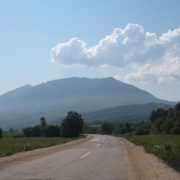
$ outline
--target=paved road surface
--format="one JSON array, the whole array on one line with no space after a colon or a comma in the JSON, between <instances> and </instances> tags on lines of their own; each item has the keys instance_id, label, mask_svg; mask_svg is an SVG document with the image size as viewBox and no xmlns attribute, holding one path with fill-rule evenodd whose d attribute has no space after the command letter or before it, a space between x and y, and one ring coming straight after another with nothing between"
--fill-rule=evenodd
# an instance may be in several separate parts
<instances>
[{"instance_id":1,"label":"paved road surface","mask_svg":"<svg viewBox=\"0 0 180 180\"><path fill-rule=\"evenodd\" d=\"M123 180L127 179L127 172L126 163L124 159L124 153L122 148L120 144L120 140L112 136L96 135L94 138L83 144L72 147L72 148L54 153L47 156L38 158L38 159L16 165L13 165L3 170L0 170L0 180Z\"/></svg>"}]
</instances>

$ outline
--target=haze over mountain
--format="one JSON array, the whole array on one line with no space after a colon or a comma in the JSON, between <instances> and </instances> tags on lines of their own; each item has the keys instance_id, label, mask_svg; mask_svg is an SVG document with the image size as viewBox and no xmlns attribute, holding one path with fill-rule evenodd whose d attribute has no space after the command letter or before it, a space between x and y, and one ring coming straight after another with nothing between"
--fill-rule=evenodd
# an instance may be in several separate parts
<instances>
[{"instance_id":1,"label":"haze over mountain","mask_svg":"<svg viewBox=\"0 0 180 180\"><path fill-rule=\"evenodd\" d=\"M148 103L146 104L141 104L125 105L109 108L91 112L89 112L82 114L84 119L89 123L98 123L104 121L115 122L113 123L122 122L137 122L144 121L148 120L152 111L157 109L159 108L168 109L173 107L174 106L169 104L153 103Z\"/></svg>"},{"instance_id":2,"label":"haze over mountain","mask_svg":"<svg viewBox=\"0 0 180 180\"><path fill-rule=\"evenodd\" d=\"M151 94L136 87L119 81L112 78L91 79L87 78L67 78L63 79L51 81L34 86L27 85L16 89L0 96L0 124L3 128L7 128L12 127L18 128L31 125L38 123L40 117L42 116L46 117L49 122L62 118L68 111L72 111L85 112L95 111L107 108L124 105L140 104L153 103L171 103L157 98Z\"/></svg>"}]
</instances>

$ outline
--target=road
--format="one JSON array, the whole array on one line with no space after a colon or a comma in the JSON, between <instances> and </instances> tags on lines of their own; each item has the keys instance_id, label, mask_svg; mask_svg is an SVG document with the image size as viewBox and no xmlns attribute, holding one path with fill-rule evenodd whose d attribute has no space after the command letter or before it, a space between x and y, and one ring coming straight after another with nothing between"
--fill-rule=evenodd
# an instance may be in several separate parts
<instances>
[{"instance_id":1,"label":"road","mask_svg":"<svg viewBox=\"0 0 180 180\"><path fill-rule=\"evenodd\" d=\"M92 139L82 144L74 146L68 149L64 150L42 157L26 162L17 165L13 165L6 168L0 171L0 180L123 180L127 179L127 168L126 162L124 158L124 152L119 140L115 137L103 135L95 135Z\"/></svg>"}]
</instances>

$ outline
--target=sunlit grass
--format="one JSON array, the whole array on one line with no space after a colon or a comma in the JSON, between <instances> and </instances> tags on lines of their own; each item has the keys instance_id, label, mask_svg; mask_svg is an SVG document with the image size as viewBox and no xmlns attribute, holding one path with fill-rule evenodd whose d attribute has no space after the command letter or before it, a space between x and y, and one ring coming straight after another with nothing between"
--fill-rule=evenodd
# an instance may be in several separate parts
<instances>
[{"instance_id":1,"label":"sunlit grass","mask_svg":"<svg viewBox=\"0 0 180 180\"><path fill-rule=\"evenodd\" d=\"M180 135L143 135L141 136L126 136L127 139L137 145L141 145L144 146L145 150L150 153L154 154L160 158L169 165L173 167L177 170L180 171Z\"/></svg>"}]
</instances>

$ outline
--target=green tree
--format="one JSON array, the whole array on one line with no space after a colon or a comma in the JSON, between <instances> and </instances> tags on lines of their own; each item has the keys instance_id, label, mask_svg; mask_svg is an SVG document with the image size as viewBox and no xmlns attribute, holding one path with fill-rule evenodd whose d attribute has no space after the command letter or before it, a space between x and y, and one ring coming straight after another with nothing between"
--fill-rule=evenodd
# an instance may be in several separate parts
<instances>
[{"instance_id":1,"label":"green tree","mask_svg":"<svg viewBox=\"0 0 180 180\"><path fill-rule=\"evenodd\" d=\"M107 122L104 122L101 127L102 133L107 134L112 134L113 130L114 129L112 124Z\"/></svg>"},{"instance_id":2,"label":"green tree","mask_svg":"<svg viewBox=\"0 0 180 180\"><path fill-rule=\"evenodd\" d=\"M45 118L43 116L42 118L41 116L40 121L41 126L47 126L47 123Z\"/></svg>"},{"instance_id":3,"label":"green tree","mask_svg":"<svg viewBox=\"0 0 180 180\"><path fill-rule=\"evenodd\" d=\"M84 124L83 120L81 116L82 115L76 112L71 112L73 111L69 112L68 113L67 115L61 124L62 134L65 137L78 137L80 134L82 130Z\"/></svg>"},{"instance_id":4,"label":"green tree","mask_svg":"<svg viewBox=\"0 0 180 180\"><path fill-rule=\"evenodd\" d=\"M149 121L150 120L152 122L154 122L156 120L157 116L157 114L155 110L152 111Z\"/></svg>"},{"instance_id":5,"label":"green tree","mask_svg":"<svg viewBox=\"0 0 180 180\"><path fill-rule=\"evenodd\" d=\"M180 122L178 121L176 121L173 128L172 127L171 133L174 134L180 134Z\"/></svg>"},{"instance_id":6,"label":"green tree","mask_svg":"<svg viewBox=\"0 0 180 180\"><path fill-rule=\"evenodd\" d=\"M31 127L26 127L28 128L24 128L23 131L24 136L29 137L33 137L33 128Z\"/></svg>"},{"instance_id":7,"label":"green tree","mask_svg":"<svg viewBox=\"0 0 180 180\"><path fill-rule=\"evenodd\" d=\"M3 133L1 127L0 130L0 140L3 136Z\"/></svg>"},{"instance_id":8,"label":"green tree","mask_svg":"<svg viewBox=\"0 0 180 180\"><path fill-rule=\"evenodd\" d=\"M176 103L175 110L180 111L180 103L178 103L177 105Z\"/></svg>"},{"instance_id":9,"label":"green tree","mask_svg":"<svg viewBox=\"0 0 180 180\"><path fill-rule=\"evenodd\" d=\"M59 137L60 135L60 128L61 127L57 126L50 125L46 127L45 132L45 136L48 137Z\"/></svg>"},{"instance_id":10,"label":"green tree","mask_svg":"<svg viewBox=\"0 0 180 180\"><path fill-rule=\"evenodd\" d=\"M40 123L41 135L43 138L45 135L45 130L47 126L47 123L45 117L41 117L40 119Z\"/></svg>"}]
</instances>

